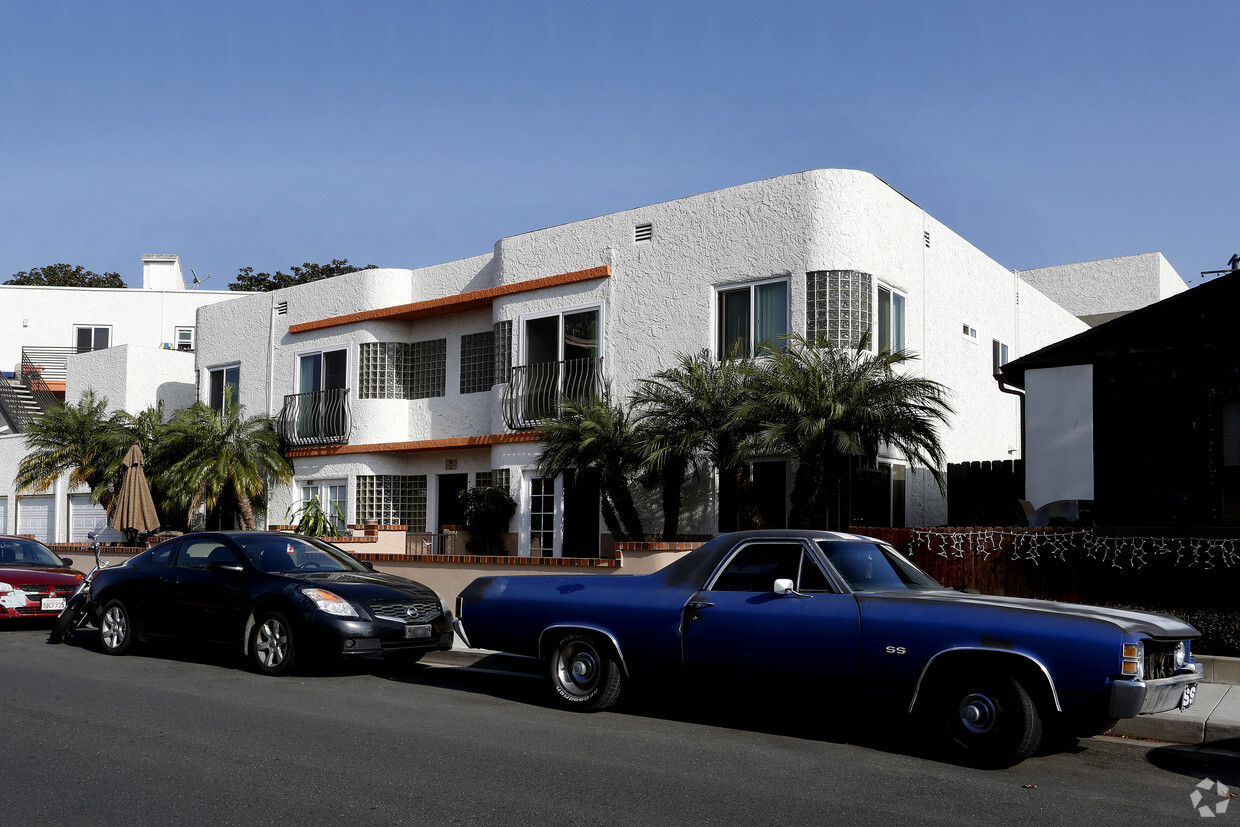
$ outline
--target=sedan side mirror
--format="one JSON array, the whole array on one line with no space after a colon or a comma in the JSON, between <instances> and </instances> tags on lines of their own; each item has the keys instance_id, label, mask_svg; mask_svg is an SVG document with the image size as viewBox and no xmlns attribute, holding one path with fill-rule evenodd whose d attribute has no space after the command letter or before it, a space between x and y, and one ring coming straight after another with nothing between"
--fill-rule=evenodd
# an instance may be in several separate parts
<instances>
[{"instance_id":1,"label":"sedan side mirror","mask_svg":"<svg viewBox=\"0 0 1240 827\"><path fill-rule=\"evenodd\" d=\"M66 567L72 567L74 562L73 558L67 557L61 557L62 564Z\"/></svg>"}]
</instances>

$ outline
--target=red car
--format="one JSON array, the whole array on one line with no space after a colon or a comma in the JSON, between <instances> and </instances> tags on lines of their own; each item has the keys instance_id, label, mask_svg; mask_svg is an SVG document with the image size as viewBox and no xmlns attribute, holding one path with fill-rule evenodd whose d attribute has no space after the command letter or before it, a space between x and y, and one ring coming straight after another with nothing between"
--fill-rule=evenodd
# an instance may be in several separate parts
<instances>
[{"instance_id":1,"label":"red car","mask_svg":"<svg viewBox=\"0 0 1240 827\"><path fill-rule=\"evenodd\" d=\"M57 616L84 577L82 573L70 567L72 561L61 558L40 542L26 538L0 535L0 620L18 618L52 618Z\"/></svg>"}]
</instances>

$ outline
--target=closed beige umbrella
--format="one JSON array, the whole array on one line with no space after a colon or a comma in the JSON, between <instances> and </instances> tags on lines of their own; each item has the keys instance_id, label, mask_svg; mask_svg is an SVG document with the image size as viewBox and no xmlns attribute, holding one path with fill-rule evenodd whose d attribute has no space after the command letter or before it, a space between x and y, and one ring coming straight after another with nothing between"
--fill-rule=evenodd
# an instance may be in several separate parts
<instances>
[{"instance_id":1,"label":"closed beige umbrella","mask_svg":"<svg viewBox=\"0 0 1240 827\"><path fill-rule=\"evenodd\" d=\"M155 531L161 525L143 469L144 458L141 448L136 444L129 449L123 460L126 470L115 505L110 526L119 531L143 534Z\"/></svg>"}]
</instances>

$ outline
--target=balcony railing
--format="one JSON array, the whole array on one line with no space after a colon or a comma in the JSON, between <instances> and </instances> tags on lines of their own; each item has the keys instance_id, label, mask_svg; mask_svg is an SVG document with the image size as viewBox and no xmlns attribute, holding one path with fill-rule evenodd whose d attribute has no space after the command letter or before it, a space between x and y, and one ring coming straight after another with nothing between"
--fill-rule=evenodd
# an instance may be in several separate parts
<instances>
[{"instance_id":1,"label":"balcony railing","mask_svg":"<svg viewBox=\"0 0 1240 827\"><path fill-rule=\"evenodd\" d=\"M561 400L588 402L602 394L602 358L593 358L515 366L503 394L502 405L505 423L511 429L516 430L537 428L541 421L557 416Z\"/></svg>"},{"instance_id":2,"label":"balcony railing","mask_svg":"<svg viewBox=\"0 0 1240 827\"><path fill-rule=\"evenodd\" d=\"M348 443L352 424L347 387L314 392L286 395L283 408L277 420L277 426L281 435L288 444L298 446Z\"/></svg>"},{"instance_id":3,"label":"balcony railing","mask_svg":"<svg viewBox=\"0 0 1240 827\"><path fill-rule=\"evenodd\" d=\"M22 368L24 373L33 370L45 381L65 381L67 376L67 360L70 356L82 353L92 352L93 348L61 347L22 347Z\"/></svg>"}]
</instances>

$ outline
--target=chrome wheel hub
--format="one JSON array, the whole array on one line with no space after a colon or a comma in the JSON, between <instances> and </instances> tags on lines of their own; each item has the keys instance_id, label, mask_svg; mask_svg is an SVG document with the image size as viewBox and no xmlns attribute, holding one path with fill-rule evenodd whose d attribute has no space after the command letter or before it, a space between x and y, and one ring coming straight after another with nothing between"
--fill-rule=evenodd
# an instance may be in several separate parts
<instances>
[{"instance_id":1,"label":"chrome wheel hub","mask_svg":"<svg viewBox=\"0 0 1240 827\"><path fill-rule=\"evenodd\" d=\"M119 608L114 606L105 613L100 628L101 639L105 647L113 649L120 645L125 639L127 632L127 619L123 611Z\"/></svg>"},{"instance_id":2,"label":"chrome wheel hub","mask_svg":"<svg viewBox=\"0 0 1240 827\"><path fill-rule=\"evenodd\" d=\"M998 710L992 698L986 695L978 693L971 693L962 699L959 706L959 719L964 728L970 733L979 735L984 734L993 729L998 719Z\"/></svg>"},{"instance_id":3,"label":"chrome wheel hub","mask_svg":"<svg viewBox=\"0 0 1240 827\"><path fill-rule=\"evenodd\" d=\"M287 657L288 649L288 636L283 626L278 620L269 619L261 625L258 633L256 643L257 656L262 664L267 667L273 667L278 665Z\"/></svg>"}]
</instances>

